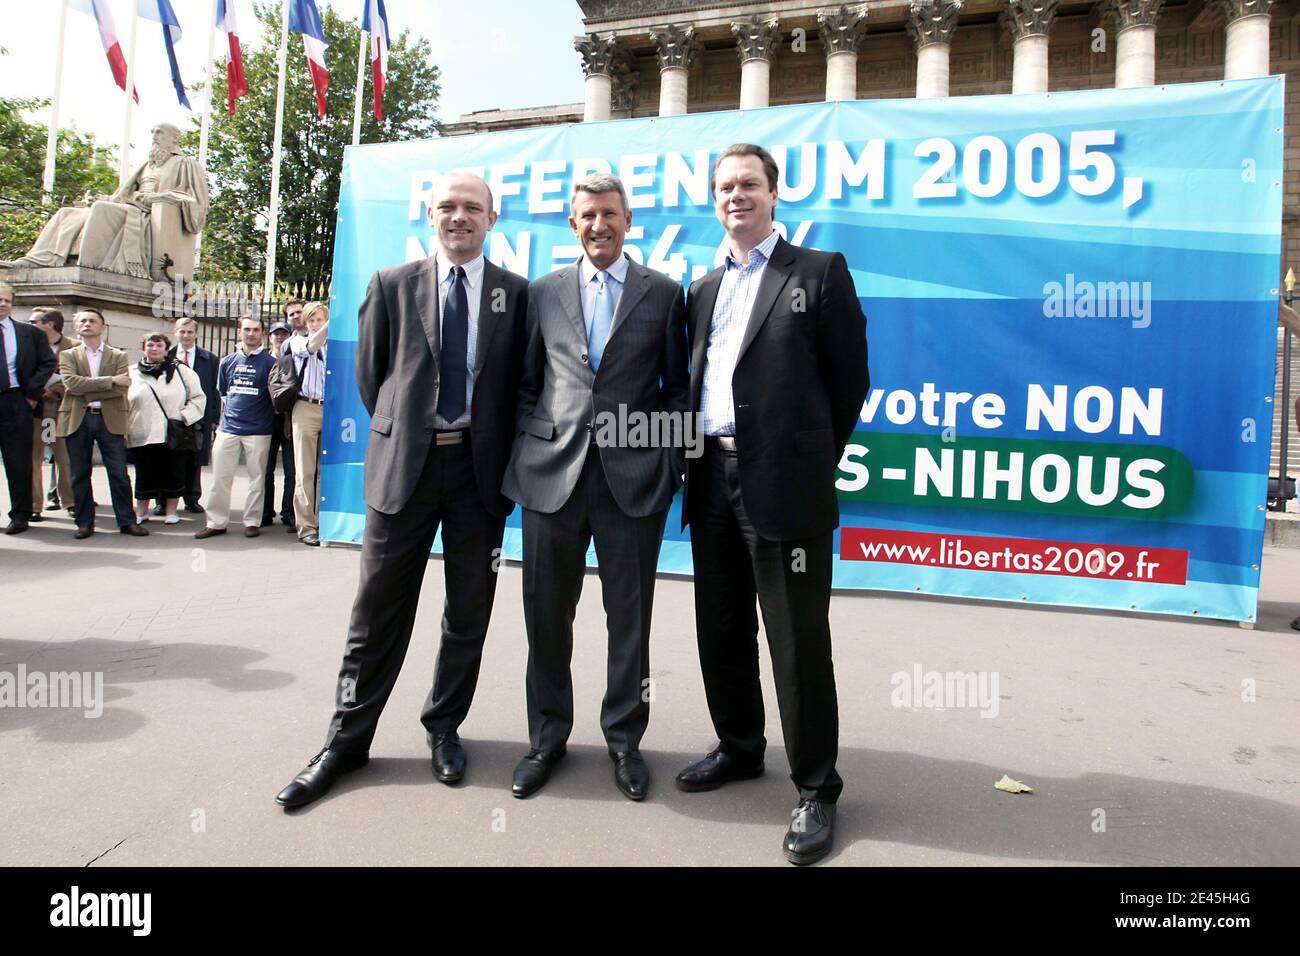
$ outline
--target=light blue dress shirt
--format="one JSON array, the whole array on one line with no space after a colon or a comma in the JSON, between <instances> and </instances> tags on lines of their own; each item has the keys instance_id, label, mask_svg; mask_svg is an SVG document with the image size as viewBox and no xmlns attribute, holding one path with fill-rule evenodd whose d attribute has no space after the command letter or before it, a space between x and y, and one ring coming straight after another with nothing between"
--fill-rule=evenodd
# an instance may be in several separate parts
<instances>
[{"instance_id":1,"label":"light blue dress shirt","mask_svg":"<svg viewBox=\"0 0 1300 956\"><path fill-rule=\"evenodd\" d=\"M703 432L707 435L735 435L735 415L732 380L740 349L767 263L779 238L779 233L773 231L769 237L749 252L749 263L744 266L730 255L726 257L725 268L711 321L701 393L701 415Z\"/></svg>"}]
</instances>

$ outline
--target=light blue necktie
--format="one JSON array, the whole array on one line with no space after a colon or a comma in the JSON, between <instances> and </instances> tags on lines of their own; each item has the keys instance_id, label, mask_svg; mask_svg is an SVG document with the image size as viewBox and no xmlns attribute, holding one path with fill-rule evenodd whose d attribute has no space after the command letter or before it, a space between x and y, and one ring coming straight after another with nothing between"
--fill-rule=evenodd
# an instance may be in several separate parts
<instances>
[{"instance_id":1,"label":"light blue necktie","mask_svg":"<svg viewBox=\"0 0 1300 956\"><path fill-rule=\"evenodd\" d=\"M612 324L614 313L613 297L608 286L608 279L606 271L599 271L597 275L598 284L593 304L592 324L589 333L589 360L593 372L597 371L605 348Z\"/></svg>"}]
</instances>

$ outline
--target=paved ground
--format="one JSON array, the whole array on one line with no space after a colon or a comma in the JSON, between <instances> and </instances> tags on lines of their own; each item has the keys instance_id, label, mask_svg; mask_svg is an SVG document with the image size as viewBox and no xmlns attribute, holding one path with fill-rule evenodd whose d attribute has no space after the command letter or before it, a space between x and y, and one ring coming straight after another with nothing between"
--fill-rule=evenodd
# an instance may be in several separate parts
<instances>
[{"instance_id":1,"label":"paved ground","mask_svg":"<svg viewBox=\"0 0 1300 956\"><path fill-rule=\"evenodd\" d=\"M106 703L98 719L72 710L0 707L0 864L783 864L778 847L793 800L770 683L768 775L709 794L684 795L671 787L674 773L713 744L694 647L691 584L678 578L659 580L652 659L657 695L644 750L655 778L649 800L633 805L616 791L597 723L604 664L598 582L590 575L579 612L574 678L578 713L569 758L542 794L520 802L507 792L513 765L526 747L523 676L526 655L518 567L504 567L476 705L462 731L471 761L466 783L453 789L433 781L418 713L432 673L443 590L441 562L430 562L413 646L373 748L371 765L307 810L288 816L271 801L323 741L359 556L344 548L307 549L277 529L252 542L236 536L196 543L194 519L139 540L106 533L75 543L70 520L61 515L18 537L0 537L0 672L103 671ZM1265 552L1260 624L1254 631L1216 622L1056 610L867 593L839 593L831 604L842 726L840 770L846 782L831 865L1031 863L1180 865L1300 864L1300 635L1287 625L1300 611L1300 550ZM974 708L895 708L891 675L924 670L997 672L998 716L986 720ZM1033 795L1005 795L991 786L1004 772L1037 788ZM1242 701L1245 680L1254 680L1256 701Z\"/></svg>"}]
</instances>

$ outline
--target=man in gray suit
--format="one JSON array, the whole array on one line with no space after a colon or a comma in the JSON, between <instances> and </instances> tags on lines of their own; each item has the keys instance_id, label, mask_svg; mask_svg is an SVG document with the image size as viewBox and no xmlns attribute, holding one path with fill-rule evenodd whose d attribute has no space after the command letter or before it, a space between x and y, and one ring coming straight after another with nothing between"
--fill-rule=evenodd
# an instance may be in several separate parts
<instances>
[{"instance_id":1,"label":"man in gray suit","mask_svg":"<svg viewBox=\"0 0 1300 956\"><path fill-rule=\"evenodd\" d=\"M584 249L581 261L530 284L526 325L527 339L516 438L502 491L523 506L523 596L529 651L526 688L531 749L515 770L513 795L525 798L540 788L564 753L573 720L571 673L572 626L583 582L587 547L594 536L608 630L608 672L600 722L615 766L616 786L633 801L645 798L650 778L638 748L648 722L649 639L656 564L668 510L684 473L689 383L683 292L679 284L630 260L622 248L632 218L624 188L617 176L596 175L574 184L569 222Z\"/></svg>"}]
</instances>

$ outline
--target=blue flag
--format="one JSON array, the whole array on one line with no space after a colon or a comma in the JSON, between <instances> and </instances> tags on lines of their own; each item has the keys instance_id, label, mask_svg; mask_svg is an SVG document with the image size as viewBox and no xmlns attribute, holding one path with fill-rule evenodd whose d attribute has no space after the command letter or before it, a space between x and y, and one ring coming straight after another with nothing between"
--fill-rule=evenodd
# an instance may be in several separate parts
<instances>
[{"instance_id":1,"label":"blue flag","mask_svg":"<svg viewBox=\"0 0 1300 956\"><path fill-rule=\"evenodd\" d=\"M162 24L162 32L169 63L172 80L180 105L188 109L192 109L187 97L177 61L174 44L182 38L182 31L178 20L169 0L139 0L138 12L140 16Z\"/></svg>"}]
</instances>

